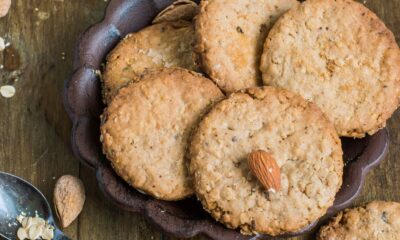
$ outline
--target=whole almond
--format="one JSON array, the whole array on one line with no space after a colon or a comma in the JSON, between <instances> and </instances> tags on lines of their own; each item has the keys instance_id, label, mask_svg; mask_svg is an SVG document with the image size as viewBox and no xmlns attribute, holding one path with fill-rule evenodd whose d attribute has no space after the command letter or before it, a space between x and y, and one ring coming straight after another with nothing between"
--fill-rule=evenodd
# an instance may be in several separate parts
<instances>
[{"instance_id":1,"label":"whole almond","mask_svg":"<svg viewBox=\"0 0 400 240\"><path fill-rule=\"evenodd\" d=\"M270 192L275 192L280 190L281 186L281 182L280 169L273 156L269 153L265 151L261 150L257 150L250 153L248 157L248 164L252 173L256 176L259 181L264 187L266 189Z\"/></svg>"},{"instance_id":2,"label":"whole almond","mask_svg":"<svg viewBox=\"0 0 400 240\"><path fill-rule=\"evenodd\" d=\"M10 8L11 4L11 0L0 0L0 18L6 16Z\"/></svg>"},{"instance_id":3,"label":"whole almond","mask_svg":"<svg viewBox=\"0 0 400 240\"><path fill-rule=\"evenodd\" d=\"M54 202L57 216L58 216L60 221L63 228L68 227L78 216L82 210L84 205L85 199L85 191L84 186L81 180L73 176L69 175L65 175L58 179L55 186L54 193Z\"/></svg>"}]
</instances>

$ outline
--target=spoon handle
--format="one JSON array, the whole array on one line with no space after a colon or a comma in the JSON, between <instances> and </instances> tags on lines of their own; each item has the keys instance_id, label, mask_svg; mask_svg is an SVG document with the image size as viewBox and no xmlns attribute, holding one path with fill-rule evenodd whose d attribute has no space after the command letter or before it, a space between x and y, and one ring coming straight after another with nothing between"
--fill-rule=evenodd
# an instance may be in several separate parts
<instances>
[{"instance_id":1,"label":"spoon handle","mask_svg":"<svg viewBox=\"0 0 400 240\"><path fill-rule=\"evenodd\" d=\"M53 240L72 240L68 237L62 232L58 229L56 229L54 233L54 237Z\"/></svg>"}]
</instances>

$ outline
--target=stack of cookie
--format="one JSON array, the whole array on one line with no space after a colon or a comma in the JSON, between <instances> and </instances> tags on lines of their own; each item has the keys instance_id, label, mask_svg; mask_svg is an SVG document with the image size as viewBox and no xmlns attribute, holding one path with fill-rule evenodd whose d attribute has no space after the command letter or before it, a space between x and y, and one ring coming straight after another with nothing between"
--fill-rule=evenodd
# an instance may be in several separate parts
<instances>
[{"instance_id":1,"label":"stack of cookie","mask_svg":"<svg viewBox=\"0 0 400 240\"><path fill-rule=\"evenodd\" d=\"M400 99L400 52L393 35L375 15L361 4L351 0L308 0L300 4L295 0L202 0L200 6L189 0L179 0L155 17L152 25L129 35L109 54L103 75L104 99L107 106L102 117L101 136L104 152L118 175L139 191L162 200L180 200L195 193L205 209L218 221L245 234L265 233L273 236L298 231L320 218L333 203L335 196L342 184L343 164L340 136L359 137L374 133L385 126L386 121L398 107ZM340 239L326 237L335 227L322 230L321 239Z\"/></svg>"},{"instance_id":2,"label":"stack of cookie","mask_svg":"<svg viewBox=\"0 0 400 240\"><path fill-rule=\"evenodd\" d=\"M369 203L364 206L352 209L346 210L340 213L328 224L320 229L317 238L319 240L396 240L400 239L400 203L394 202L376 201Z\"/></svg>"}]
</instances>

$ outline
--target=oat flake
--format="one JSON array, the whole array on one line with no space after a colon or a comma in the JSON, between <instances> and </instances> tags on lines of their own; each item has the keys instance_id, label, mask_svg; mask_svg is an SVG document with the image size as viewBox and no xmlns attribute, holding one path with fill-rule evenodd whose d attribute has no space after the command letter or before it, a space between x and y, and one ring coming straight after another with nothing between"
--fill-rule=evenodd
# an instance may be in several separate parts
<instances>
[{"instance_id":1,"label":"oat flake","mask_svg":"<svg viewBox=\"0 0 400 240\"><path fill-rule=\"evenodd\" d=\"M14 96L16 91L16 90L13 86L9 85L5 85L1 87L0 88L0 94L5 98L10 98Z\"/></svg>"},{"instance_id":2,"label":"oat flake","mask_svg":"<svg viewBox=\"0 0 400 240\"><path fill-rule=\"evenodd\" d=\"M1 36L0 38L0 51L3 51L6 47L5 41Z\"/></svg>"}]
</instances>

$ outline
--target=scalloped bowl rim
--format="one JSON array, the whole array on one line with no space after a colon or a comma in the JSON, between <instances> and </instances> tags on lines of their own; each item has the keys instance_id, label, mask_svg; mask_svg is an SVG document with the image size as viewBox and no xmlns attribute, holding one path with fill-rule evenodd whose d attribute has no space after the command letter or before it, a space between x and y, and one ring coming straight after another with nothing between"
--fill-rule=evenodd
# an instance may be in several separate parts
<instances>
[{"instance_id":1,"label":"scalloped bowl rim","mask_svg":"<svg viewBox=\"0 0 400 240\"><path fill-rule=\"evenodd\" d=\"M129 26L123 25L124 30L120 30L118 26L122 21L120 15L125 14L134 7L142 2L133 0L110 0L104 18L98 23L91 26L83 33L78 42L74 57L74 72L71 78L65 81L63 95L64 107L73 124L71 136L72 149L75 155L86 165L96 170L96 176L100 188L106 197L121 208L133 212L140 213L145 216L154 224L169 234L179 237L192 237L198 234L204 234L214 239L255 239L262 238L266 235L260 235L252 237L240 235L236 231L228 229L209 219L197 220L183 219L168 212L159 211L160 201L154 199L139 201L139 205L129 202L129 197L132 192L121 181L115 180L110 166L104 163L102 154L98 151L87 145L85 141L94 141L88 137L88 128L94 125L99 121L98 117L102 110L102 104L98 105L98 93L94 94L95 100L89 98L93 96L89 93L81 94L83 90L79 84L83 83L88 84L83 79L90 78L94 81L98 81L95 70L99 68L104 59L104 53L108 53L121 37L128 33ZM343 191L349 191L351 198L335 199L335 207L330 208L325 216L321 218L319 222L325 221L339 211L349 206L362 189L366 174L382 160L388 152L389 138L387 129L382 129L376 134L370 137L369 142L357 161L352 162L350 166L345 167L355 176L356 184L343 186ZM114 39L109 42L105 42L102 50L103 54L102 59L98 59L94 56L86 53L87 49L98 46L98 41L105 39L95 38L103 31L108 31ZM152 4L158 11L174 0L152 0L144 4ZM124 193L127 199L116 197L112 187L116 187ZM316 223L304 229L304 233L311 231ZM87 104L83 106L77 106L82 99ZM171 219L179 224L171 227ZM300 234L301 232L282 236L291 236ZM97 101L97 103L91 107L91 101ZM111 186L107 186L109 182L115 183ZM89 151L90 158L85 151ZM81 97L87 94L86 99ZM105 184L104 179L109 181ZM72 98L78 96L77 100Z\"/></svg>"}]
</instances>

